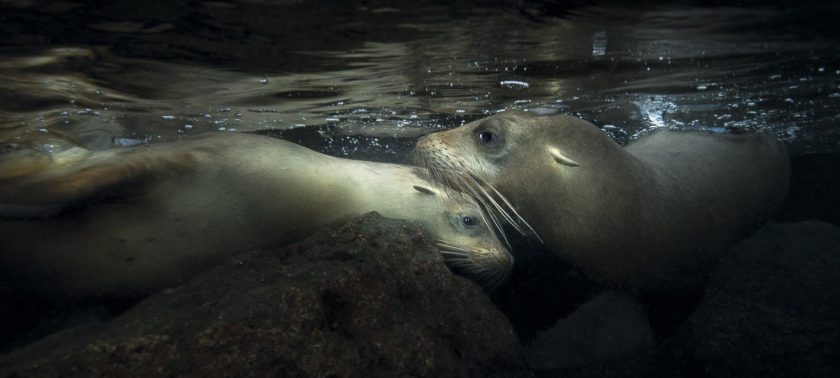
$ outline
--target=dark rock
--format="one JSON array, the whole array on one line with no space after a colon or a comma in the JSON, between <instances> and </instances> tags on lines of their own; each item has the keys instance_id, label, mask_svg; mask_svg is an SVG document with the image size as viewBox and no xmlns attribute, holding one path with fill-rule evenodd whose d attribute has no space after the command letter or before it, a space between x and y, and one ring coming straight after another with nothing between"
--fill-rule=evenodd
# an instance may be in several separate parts
<instances>
[{"instance_id":1,"label":"dark rock","mask_svg":"<svg viewBox=\"0 0 840 378\"><path fill-rule=\"evenodd\" d=\"M416 224L385 219L373 213L341 227L322 231L306 241L278 251L256 251L243 254L183 285L154 295L126 313L101 326L67 330L0 357L0 370L3 376L314 376L527 376L518 342L509 324L475 283L449 273L434 245Z\"/></svg>"},{"instance_id":2,"label":"dark rock","mask_svg":"<svg viewBox=\"0 0 840 378\"><path fill-rule=\"evenodd\" d=\"M574 312L577 308L605 290L603 285L593 281L583 272L568 263L563 261L543 245L516 235L512 229L508 233L515 259L515 263L507 281L493 292L492 298L497 307L510 319L521 341L526 344L533 342L537 333L554 325L559 320Z\"/></svg>"},{"instance_id":3,"label":"dark rock","mask_svg":"<svg viewBox=\"0 0 840 378\"><path fill-rule=\"evenodd\" d=\"M560 369L539 370L537 376L554 377L776 377L834 377L840 375L840 294L840 229L832 225L815 221L797 223L769 224L732 248L713 277L698 308L666 339L654 347L609 360Z\"/></svg>"},{"instance_id":4,"label":"dark rock","mask_svg":"<svg viewBox=\"0 0 840 378\"><path fill-rule=\"evenodd\" d=\"M639 351L610 360L597 363L593 363L562 369L545 370L538 372L537 376L544 377L589 378L610 378L614 377L631 378L668 377L672 378L685 377L705 377L704 367L696 362L680 343L667 341L655 347Z\"/></svg>"},{"instance_id":5,"label":"dark rock","mask_svg":"<svg viewBox=\"0 0 840 378\"><path fill-rule=\"evenodd\" d=\"M793 224L770 224L734 248L726 257L707 290L703 303L689 320L696 343L696 358L705 365L710 376L723 377L739 376L782 377L827 377L840 375L840 260L840 228L824 223L812 221Z\"/></svg>"},{"instance_id":6,"label":"dark rock","mask_svg":"<svg viewBox=\"0 0 840 378\"><path fill-rule=\"evenodd\" d=\"M581 306L569 316L557 322L555 326L538 334L536 339L526 350L525 356L530 367L538 369L552 369L568 367L607 360L626 354L652 347L654 340L653 333L648 323L647 315L642 305L632 297L618 291L607 291Z\"/></svg>"},{"instance_id":7,"label":"dark rock","mask_svg":"<svg viewBox=\"0 0 840 378\"><path fill-rule=\"evenodd\" d=\"M793 156L791 160L792 171L791 176L791 184L788 197L777 217L777 222L788 222L814 219L831 223L840 226L840 175L840 154L825 154L809 154Z\"/></svg>"}]
</instances>

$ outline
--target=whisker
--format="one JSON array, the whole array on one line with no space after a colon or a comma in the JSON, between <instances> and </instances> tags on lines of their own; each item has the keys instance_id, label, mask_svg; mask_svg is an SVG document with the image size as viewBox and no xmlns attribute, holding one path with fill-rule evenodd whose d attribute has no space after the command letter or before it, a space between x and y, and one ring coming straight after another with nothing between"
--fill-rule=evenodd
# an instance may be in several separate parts
<instances>
[{"instance_id":1,"label":"whisker","mask_svg":"<svg viewBox=\"0 0 840 378\"><path fill-rule=\"evenodd\" d=\"M456 259L470 260L470 257L466 254L458 252L454 252L441 250L441 254L442 254L445 260L458 260Z\"/></svg>"},{"instance_id":2,"label":"whisker","mask_svg":"<svg viewBox=\"0 0 840 378\"><path fill-rule=\"evenodd\" d=\"M452 174L448 171L441 170L431 165L428 169L433 179L441 183L448 195L462 195L466 194L478 202L482 210L480 215L483 221L493 225L494 234L502 240L508 248L512 248L502 226L495 214L499 213L506 215L502 210L490 211L490 209L498 208L498 204L488 203L488 199L492 200L488 193L484 192L476 182L461 174ZM510 222L512 220L506 219ZM487 222L489 218L490 222Z\"/></svg>"},{"instance_id":3,"label":"whisker","mask_svg":"<svg viewBox=\"0 0 840 378\"><path fill-rule=\"evenodd\" d=\"M483 187L483 185L469 176L465 176L471 180L472 180L473 186L479 190L483 196L483 197L487 199L492 203L494 208L499 211L499 212L507 222L513 226L519 233L525 234L521 228L513 218L498 203Z\"/></svg>"},{"instance_id":4,"label":"whisker","mask_svg":"<svg viewBox=\"0 0 840 378\"><path fill-rule=\"evenodd\" d=\"M543 241L536 231L532 228L528 222L518 213L510 202L499 192L491 185L482 179L482 180L486 185L489 188L499 197L499 199L505 203L507 209L508 209L514 214L518 221L528 228L531 234L537 238L541 244Z\"/></svg>"},{"instance_id":5,"label":"whisker","mask_svg":"<svg viewBox=\"0 0 840 378\"><path fill-rule=\"evenodd\" d=\"M533 235L540 243L544 242L534 229L516 210L509 200L487 181L465 170L454 168L447 168L441 167L429 157L415 151L418 156L415 161L418 165L424 168L429 172L432 179L438 182L446 188L459 192L468 194L479 202L481 206L488 210L491 221L509 247L509 242L505 236L499 220L496 215L500 216L505 222L509 224L518 232L523 235Z\"/></svg>"},{"instance_id":6,"label":"whisker","mask_svg":"<svg viewBox=\"0 0 840 378\"><path fill-rule=\"evenodd\" d=\"M501 236L507 247L510 248L510 244L505 234L502 226L494 212L490 211L491 212L485 212L488 214L491 221L494 227L493 228L498 231L496 236ZM481 196L473 187L468 187L466 192L478 201L482 208L487 209L493 208L487 203L485 196ZM484 217L485 211L482 211L482 217Z\"/></svg>"},{"instance_id":7,"label":"whisker","mask_svg":"<svg viewBox=\"0 0 840 378\"><path fill-rule=\"evenodd\" d=\"M436 242L437 246L441 248L445 248L448 252L455 252L455 251L463 253L470 253L471 251L465 247L462 247L451 244L441 240L437 240Z\"/></svg>"},{"instance_id":8,"label":"whisker","mask_svg":"<svg viewBox=\"0 0 840 378\"><path fill-rule=\"evenodd\" d=\"M444 242L438 242L438 246L446 264L449 268L458 273L466 276L479 284L488 291L491 291L505 280L512 268L511 266L502 267L501 265L486 265L481 263L482 258L476 258L476 253L471 253L465 249L460 247L454 246ZM455 250L447 249L451 247Z\"/></svg>"}]
</instances>

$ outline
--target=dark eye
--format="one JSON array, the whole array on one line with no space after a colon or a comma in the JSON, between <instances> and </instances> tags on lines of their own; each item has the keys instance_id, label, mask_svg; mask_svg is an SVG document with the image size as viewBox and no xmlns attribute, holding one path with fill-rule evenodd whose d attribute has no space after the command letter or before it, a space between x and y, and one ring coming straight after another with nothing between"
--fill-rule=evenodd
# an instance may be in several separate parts
<instances>
[{"instance_id":1,"label":"dark eye","mask_svg":"<svg viewBox=\"0 0 840 378\"><path fill-rule=\"evenodd\" d=\"M474 227L476 226L478 222L477 221L474 217L470 216L463 216L462 218L462 222L465 226L470 227Z\"/></svg>"},{"instance_id":2,"label":"dark eye","mask_svg":"<svg viewBox=\"0 0 840 378\"><path fill-rule=\"evenodd\" d=\"M478 133L478 137L481 143L488 146L494 146L498 144L500 139L497 134L490 131L482 131Z\"/></svg>"}]
</instances>

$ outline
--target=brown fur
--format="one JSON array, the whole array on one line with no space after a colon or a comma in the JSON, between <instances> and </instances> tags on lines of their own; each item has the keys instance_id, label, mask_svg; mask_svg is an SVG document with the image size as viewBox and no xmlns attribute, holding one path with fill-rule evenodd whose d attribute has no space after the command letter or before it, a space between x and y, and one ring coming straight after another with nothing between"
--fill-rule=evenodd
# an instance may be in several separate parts
<instances>
[{"instance_id":1,"label":"brown fur","mask_svg":"<svg viewBox=\"0 0 840 378\"><path fill-rule=\"evenodd\" d=\"M655 131L623 148L592 124L570 116L537 116L526 113L503 113L450 130L428 135L419 141L416 152L421 161L435 170L447 171L459 166L501 192L553 251L599 280L615 285L654 291L692 287L703 280L707 271L703 263L714 260L725 244L776 211L786 196L789 180L789 161L784 145L770 135L723 135L704 132ZM498 137L493 147L481 142L479 134L489 131Z\"/></svg>"},{"instance_id":2,"label":"brown fur","mask_svg":"<svg viewBox=\"0 0 840 378\"><path fill-rule=\"evenodd\" d=\"M9 270L30 271L64 289L84 294L125 290L153 290L175 285L232 254L250 249L287 244L301 239L320 228L342 222L374 210L387 217L413 220L421 223L438 242L446 261L480 280L496 281L503 278L513 260L483 217L481 210L471 199L449 195L422 176L422 171L415 167L341 159L328 156L282 140L255 135L223 133L177 142L102 151L89 151L72 148L46 159L37 158L28 172L25 160L0 161L0 260ZM476 218L472 225L461 224L466 215ZM2 174L3 167L14 167L14 174Z\"/></svg>"}]
</instances>

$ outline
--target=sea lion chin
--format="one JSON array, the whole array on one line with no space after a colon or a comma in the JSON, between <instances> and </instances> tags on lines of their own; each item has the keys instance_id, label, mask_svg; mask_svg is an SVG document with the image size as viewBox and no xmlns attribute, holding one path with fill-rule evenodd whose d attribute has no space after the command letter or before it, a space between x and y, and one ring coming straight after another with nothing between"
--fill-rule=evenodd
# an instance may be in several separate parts
<instances>
[{"instance_id":1,"label":"sea lion chin","mask_svg":"<svg viewBox=\"0 0 840 378\"><path fill-rule=\"evenodd\" d=\"M0 159L0 259L7 269L36 272L36 276L48 277L53 287L78 294L159 289L176 285L235 252L296 242L322 227L341 223L373 210L387 217L418 221L435 239L447 265L489 287L501 282L511 267L512 258L481 209L471 198L442 190L417 167L343 159L325 155L286 141L263 136L234 133L218 133L176 142L92 152L75 146L46 159L35 153L31 165L18 153L13 161Z\"/></svg>"},{"instance_id":2,"label":"sea lion chin","mask_svg":"<svg viewBox=\"0 0 840 378\"><path fill-rule=\"evenodd\" d=\"M703 263L713 261L729 242L776 211L786 196L790 173L789 160L784 145L770 135L725 135L694 131L654 131L623 148L591 123L566 115L539 116L523 112L507 112L469 123L461 127L427 135L418 141L414 155L419 165L429 168L433 177L444 185L469 194L525 234L536 234L558 255L589 273L591 277L612 285L654 291L691 289L704 280L708 272Z\"/></svg>"}]
</instances>

